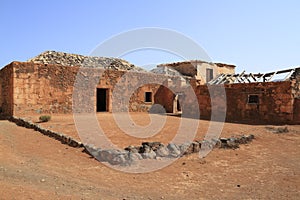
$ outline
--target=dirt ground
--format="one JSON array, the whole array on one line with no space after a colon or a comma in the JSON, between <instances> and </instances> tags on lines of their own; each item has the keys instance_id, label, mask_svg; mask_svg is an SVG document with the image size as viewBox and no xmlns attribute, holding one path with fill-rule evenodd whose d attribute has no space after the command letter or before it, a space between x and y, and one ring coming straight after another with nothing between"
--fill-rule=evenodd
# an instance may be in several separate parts
<instances>
[{"instance_id":1,"label":"dirt ground","mask_svg":"<svg viewBox=\"0 0 300 200\"><path fill-rule=\"evenodd\" d=\"M271 126L226 123L222 132L221 137L244 134L254 134L256 139L251 144L241 145L237 150L215 149L204 158L200 159L198 154L193 154L179 159L167 167L154 172L134 174L126 173L112 169L99 162L83 152L83 148L74 148L66 146L55 140L32 130L19 127L10 122L3 120L0 124L0 199L134 199L300 199L300 125L287 125L289 133L275 134L265 128ZM111 114L107 113L99 113L97 117L102 128L109 138L120 147L139 144L143 141L159 141L167 143L171 140L179 126L180 118L173 116L168 116L164 128L156 135L147 139L135 138L122 133L115 123ZM75 124L72 115L56 115L48 122L40 125L72 136L80 140L76 132ZM147 114L133 113L132 117L137 124L146 126L150 121ZM203 138L209 125L209 121L201 121L197 132L196 139ZM33 121L38 121L38 116L26 116Z\"/></svg>"}]
</instances>

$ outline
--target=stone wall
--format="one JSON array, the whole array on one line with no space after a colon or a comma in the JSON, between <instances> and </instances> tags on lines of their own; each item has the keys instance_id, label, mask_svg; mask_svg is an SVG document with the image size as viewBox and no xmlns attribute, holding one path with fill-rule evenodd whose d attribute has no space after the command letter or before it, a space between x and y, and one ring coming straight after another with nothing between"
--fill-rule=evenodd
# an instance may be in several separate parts
<instances>
[{"instance_id":1,"label":"stone wall","mask_svg":"<svg viewBox=\"0 0 300 200\"><path fill-rule=\"evenodd\" d=\"M81 110L90 112L96 110L96 88L106 88L108 91L108 111L112 111L112 95L115 89L115 84L120 83L115 101L121 103L115 107L120 108L119 112L124 110L121 104L125 103L125 97L130 96L128 100L129 104L126 109L135 112L144 112L148 111L154 103L161 104L167 112L174 112L174 98L176 93L182 93L185 89L184 84L180 77L167 77L163 75L136 72L128 73L131 76L124 76L127 71L109 70L102 69L101 78L96 72L101 69L91 68L86 68L79 72L79 67L45 64L39 64L31 62L14 62L1 70L0 77L0 105L2 114L20 116L35 113L73 113L72 103L74 88L75 78L78 72L84 92L78 95L78 99L84 100L84 105ZM225 85L227 101L227 109L226 120L233 122L242 122L262 124L300 123L299 104L299 94L300 88L299 79L291 81L242 84L231 84ZM190 82L194 89L199 102L200 113L202 119L211 119L211 95L206 85L198 85L196 79ZM249 95L257 95L258 99L258 103L248 103ZM145 92L152 92L152 102L145 102ZM191 102L185 105L185 111L188 109L192 111L193 107L187 107L194 104ZM226 105L222 105L217 108L221 112ZM87 79L93 80L91 85L87 85ZM212 96L218 96L218 90L216 90ZM221 104L218 98L213 99ZM174 93L169 88L175 88ZM130 91L133 86L134 91Z\"/></svg>"},{"instance_id":2,"label":"stone wall","mask_svg":"<svg viewBox=\"0 0 300 200\"><path fill-rule=\"evenodd\" d=\"M13 62L14 70L14 92L13 96L14 100L14 116L23 115L33 113L70 113L72 110L72 97L73 91L74 79L78 70L78 67L67 67L59 65L55 65L39 64L31 63Z\"/></svg>"},{"instance_id":3,"label":"stone wall","mask_svg":"<svg viewBox=\"0 0 300 200\"><path fill-rule=\"evenodd\" d=\"M294 123L299 124L300 124L300 99L298 98L297 97L294 101L294 120L293 118Z\"/></svg>"},{"instance_id":4,"label":"stone wall","mask_svg":"<svg viewBox=\"0 0 300 200\"><path fill-rule=\"evenodd\" d=\"M238 84L231 84L225 85L227 105L226 121L233 122L242 122L258 124L274 124L295 123L294 118L294 100L292 92L291 82L287 81L285 82L270 82L260 83ZM211 100L209 91L206 85L197 86L195 91L198 97L200 110L202 119L210 119L211 113ZM257 95L259 103L248 103L249 95Z\"/></svg>"},{"instance_id":5,"label":"stone wall","mask_svg":"<svg viewBox=\"0 0 300 200\"><path fill-rule=\"evenodd\" d=\"M12 63L0 70L0 115L1 117L10 116L13 114L13 84L14 86L13 77L13 63Z\"/></svg>"},{"instance_id":6,"label":"stone wall","mask_svg":"<svg viewBox=\"0 0 300 200\"><path fill-rule=\"evenodd\" d=\"M298 70L295 74L294 80L292 80L292 92L294 99L294 122L300 124L300 70Z\"/></svg>"},{"instance_id":7,"label":"stone wall","mask_svg":"<svg viewBox=\"0 0 300 200\"><path fill-rule=\"evenodd\" d=\"M182 74L182 75L187 76L194 78L198 80L200 84L205 84L207 79L207 74L206 70L210 68L213 72L213 78L222 73L227 74L234 74L235 72L235 66L233 65L218 63L207 62L199 60L190 60L192 61L187 61L172 63L161 64L157 66L160 67L168 67L176 70Z\"/></svg>"},{"instance_id":8,"label":"stone wall","mask_svg":"<svg viewBox=\"0 0 300 200\"><path fill-rule=\"evenodd\" d=\"M127 95L130 95L128 110L136 112L147 112L154 103L154 97L160 85L154 84L143 84L139 87L135 88L138 84L154 81L159 83L167 80L166 76L154 74L138 72L130 72L130 76L123 76L128 72L115 70L106 70L98 68L81 68L74 66L68 66L45 64L39 64L31 62L15 62L11 64L14 69L14 78L8 80L14 80L13 95L14 102L13 114L17 116L35 113L72 113L72 100L73 96L75 79L80 83L81 93L77 96L82 106L79 111L90 112L95 111L96 107L96 88L103 88L108 90L108 107L107 111L112 112L112 96L115 86L119 81L123 81L118 88L116 102L122 102ZM152 102L145 102L145 92L152 92ZM129 88L134 88L133 93L129 93ZM6 77L5 73L1 73ZM3 106L6 108L9 106Z\"/></svg>"}]
</instances>

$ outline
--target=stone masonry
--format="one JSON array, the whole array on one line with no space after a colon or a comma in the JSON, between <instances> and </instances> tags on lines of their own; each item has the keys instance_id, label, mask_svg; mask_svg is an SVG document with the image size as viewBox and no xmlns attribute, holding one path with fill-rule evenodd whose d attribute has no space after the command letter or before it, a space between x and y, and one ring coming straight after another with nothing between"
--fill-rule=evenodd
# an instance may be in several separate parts
<instances>
[{"instance_id":1,"label":"stone masonry","mask_svg":"<svg viewBox=\"0 0 300 200\"><path fill-rule=\"evenodd\" d=\"M50 51L42 54L26 62L13 62L0 70L0 116L22 116L28 114L72 113L74 86L79 75L84 87L83 93L78 96L85 101L81 109L88 112L96 111L96 89L105 89L107 93L106 99L107 107L105 111L112 112L112 97L117 83L122 82L116 97L120 105L126 100L125 96L129 96L129 103L127 108L118 105L119 111L148 112L154 104L161 104L167 112L175 113L175 100L185 89L190 83L198 99L200 115L195 117L205 119L211 119L211 100L219 102L218 98L210 98L218 94L210 94L207 85L200 84L195 71L188 67L184 73L182 66L179 71L183 76L178 76L174 70L176 67L171 70L162 69L146 72L124 60L113 58L98 58ZM224 84L227 103L215 109L227 109L226 116L226 121L260 124L300 124L300 73L296 72L292 80L287 81L231 84ZM129 88L145 80L152 80L157 82L141 85L130 94ZM234 70L234 66L217 63L220 70ZM183 112L194 109L187 104L183 107ZM94 79L93 85L85 85L87 79ZM123 77L128 71L132 71L132 77ZM174 91L169 90L174 84L178 86ZM101 76L96 74L101 70ZM80 71L82 65L86 66ZM145 96L150 95L146 101ZM204 62L201 64L210 64Z\"/></svg>"}]
</instances>

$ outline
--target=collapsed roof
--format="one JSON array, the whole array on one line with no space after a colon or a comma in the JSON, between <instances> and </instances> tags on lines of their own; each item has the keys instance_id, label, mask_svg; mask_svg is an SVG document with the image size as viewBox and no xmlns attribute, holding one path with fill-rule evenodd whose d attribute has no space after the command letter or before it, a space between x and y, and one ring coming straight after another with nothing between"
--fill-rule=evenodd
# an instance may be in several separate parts
<instances>
[{"instance_id":1,"label":"collapsed roof","mask_svg":"<svg viewBox=\"0 0 300 200\"><path fill-rule=\"evenodd\" d=\"M296 67L298 68L294 68L277 71L262 74L260 73L256 74L250 73L251 74L246 74L244 70L241 74L220 74L214 79L207 83L211 85L216 84L226 84L243 83L264 82L289 81L288 80L294 79L297 77L295 76L300 76L300 67Z\"/></svg>"}]
</instances>

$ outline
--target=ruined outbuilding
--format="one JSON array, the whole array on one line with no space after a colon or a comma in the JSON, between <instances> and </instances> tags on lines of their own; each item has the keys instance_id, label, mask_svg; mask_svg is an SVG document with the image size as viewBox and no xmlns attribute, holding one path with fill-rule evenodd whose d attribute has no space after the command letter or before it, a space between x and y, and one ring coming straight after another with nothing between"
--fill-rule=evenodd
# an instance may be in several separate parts
<instances>
[{"instance_id":1,"label":"ruined outbuilding","mask_svg":"<svg viewBox=\"0 0 300 200\"><path fill-rule=\"evenodd\" d=\"M120 102L124 101L123 96L130 95L127 110L131 112L148 112L154 104L159 104L169 113L182 113L186 109L181 105L182 91L188 84L192 87L197 97L200 113L199 119L211 119L211 96L209 87L225 87L226 103L226 121L265 124L300 124L300 77L299 68L294 68L287 70L288 74L284 79L270 81L270 77L277 73L255 74L235 74L235 66L226 64L205 62L197 60L158 65L156 69L148 72L121 59L92 57L49 51L25 62L13 62L1 69L0 74L0 116L15 116L31 114L72 113L74 85L79 71L83 78L92 76L94 70L101 69L103 73L98 79L96 84L90 90L86 90L82 98L86 99L86 109L92 112L113 112L112 99L116 84L120 81L126 81L130 84L142 80L154 80L158 83L149 83L139 86L131 94L126 85L119 90L125 94L116 97ZM134 78L122 79L128 71L134 74ZM86 71L80 71L82 65L86 66ZM173 91L169 88L177 84Z\"/></svg>"}]
</instances>

